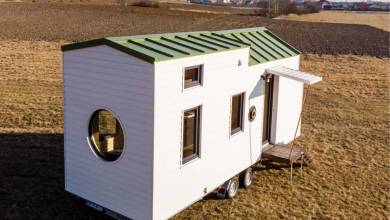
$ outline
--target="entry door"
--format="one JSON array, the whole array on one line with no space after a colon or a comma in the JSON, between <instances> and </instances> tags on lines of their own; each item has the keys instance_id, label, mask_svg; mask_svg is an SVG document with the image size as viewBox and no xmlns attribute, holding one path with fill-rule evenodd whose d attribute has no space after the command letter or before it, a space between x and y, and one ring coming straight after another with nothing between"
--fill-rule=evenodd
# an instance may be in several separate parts
<instances>
[{"instance_id":1,"label":"entry door","mask_svg":"<svg viewBox=\"0 0 390 220\"><path fill-rule=\"evenodd\" d=\"M265 78L264 87L264 107L263 122L262 141L262 145L266 144L270 142L271 129L272 119L272 112L273 94L274 75L269 75Z\"/></svg>"}]
</instances>

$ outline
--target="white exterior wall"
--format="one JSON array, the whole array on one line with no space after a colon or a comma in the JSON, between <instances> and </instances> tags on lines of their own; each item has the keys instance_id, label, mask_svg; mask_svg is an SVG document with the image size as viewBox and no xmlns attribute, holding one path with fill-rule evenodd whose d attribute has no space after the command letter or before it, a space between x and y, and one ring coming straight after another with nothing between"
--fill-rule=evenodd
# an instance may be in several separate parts
<instances>
[{"instance_id":1,"label":"white exterior wall","mask_svg":"<svg viewBox=\"0 0 390 220\"><path fill-rule=\"evenodd\" d=\"M295 133L297 129L296 137L299 137L301 128L299 119L302 106L303 90L303 83L288 78L282 77L275 77L275 85L274 89L275 97L273 105L273 113L275 116L273 119L273 123L274 133L271 140L273 144L279 144L281 143L286 144L290 142L294 139Z\"/></svg>"},{"instance_id":2,"label":"white exterior wall","mask_svg":"<svg viewBox=\"0 0 390 220\"><path fill-rule=\"evenodd\" d=\"M64 110L65 132L65 189L69 192L126 216L136 219L152 219L153 181L153 131L154 67L150 64L106 46L99 46L64 52L63 62L64 70ZM88 128L89 120L95 110L101 108L111 110L118 118L123 128L125 140L125 148L120 158L114 162L105 162L93 153L88 141Z\"/></svg>"},{"instance_id":3,"label":"white exterior wall","mask_svg":"<svg viewBox=\"0 0 390 220\"><path fill-rule=\"evenodd\" d=\"M277 76L275 74L274 79L273 99L272 114L272 120L270 140L271 144L288 143L294 139L295 132L299 119L301 109L303 94L303 83L283 77ZM279 65L287 67L292 69L299 70L299 55L297 56L275 61L249 67L250 72L258 72L265 73L265 69ZM258 116L261 115L261 125L260 129L262 132L263 107L258 112ZM261 106L264 105L264 98L262 95L261 99ZM300 125L297 132L297 138L300 134ZM261 89L263 95L264 88L262 84Z\"/></svg>"},{"instance_id":4,"label":"white exterior wall","mask_svg":"<svg viewBox=\"0 0 390 220\"><path fill-rule=\"evenodd\" d=\"M155 219L166 219L200 199L205 195L204 190L211 191L233 176L255 163L261 156L261 143L264 91L264 84L261 77L267 67L282 65L291 68L299 68L299 56L276 61L254 66L248 67L248 48L236 50L157 63L155 63L155 103L154 156L153 215ZM201 118L200 157L183 165L181 163L182 119L183 111L200 105L202 106ZM243 131L230 137L230 122L231 96L245 91ZM183 90L183 67L204 64L203 79L203 85ZM250 123L248 119L248 111L251 105L256 106L257 112L256 119ZM288 109L277 113L289 114ZM279 132L282 122L273 133ZM240 58L243 66L237 66ZM281 93L285 94L283 88Z\"/></svg>"},{"instance_id":5,"label":"white exterior wall","mask_svg":"<svg viewBox=\"0 0 390 220\"><path fill-rule=\"evenodd\" d=\"M67 191L133 219L163 219L168 218L200 199L207 193L213 190L225 181L253 164L261 158L264 82L260 79L266 68L281 65L294 69L299 69L299 56L248 67L248 48L162 62L153 65L106 46L94 47L64 52L64 83L65 159L65 187ZM301 106L303 87L302 83L275 76L273 115L271 143L287 143L293 138ZM94 111L101 108L111 110L120 120L125 136L125 148L120 160L113 162L106 162L97 157L90 148L88 140L88 122ZM181 165L182 117L183 110L202 105L202 113L200 147L200 158ZM245 91L243 131L230 137L230 121L231 97ZM204 64L203 86L183 89L183 67ZM252 123L247 119L250 106L255 106L257 110L256 118ZM238 67L239 59L243 65Z\"/></svg>"}]
</instances>

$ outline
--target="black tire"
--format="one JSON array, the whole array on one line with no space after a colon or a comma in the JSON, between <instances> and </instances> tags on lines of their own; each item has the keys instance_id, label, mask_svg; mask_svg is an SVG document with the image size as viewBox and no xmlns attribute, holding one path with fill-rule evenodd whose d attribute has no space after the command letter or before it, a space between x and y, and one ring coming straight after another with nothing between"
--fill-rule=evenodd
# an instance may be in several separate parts
<instances>
[{"instance_id":1,"label":"black tire","mask_svg":"<svg viewBox=\"0 0 390 220\"><path fill-rule=\"evenodd\" d=\"M240 187L247 189L252 183L253 181L253 173L252 168L249 168L245 170L239 175L240 185Z\"/></svg>"},{"instance_id":2,"label":"black tire","mask_svg":"<svg viewBox=\"0 0 390 220\"><path fill-rule=\"evenodd\" d=\"M238 192L239 184L238 180L236 178L232 178L226 192L226 198L230 199L234 197L237 193Z\"/></svg>"}]
</instances>

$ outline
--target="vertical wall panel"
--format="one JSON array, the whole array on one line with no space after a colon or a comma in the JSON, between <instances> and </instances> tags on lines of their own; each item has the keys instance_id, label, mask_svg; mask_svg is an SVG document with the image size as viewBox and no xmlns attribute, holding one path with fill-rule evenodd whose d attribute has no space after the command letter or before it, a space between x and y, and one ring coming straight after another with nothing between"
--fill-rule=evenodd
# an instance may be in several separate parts
<instances>
[{"instance_id":1,"label":"vertical wall panel","mask_svg":"<svg viewBox=\"0 0 390 220\"><path fill-rule=\"evenodd\" d=\"M65 189L70 192L121 214L136 219L152 219L153 159L153 135L154 67L150 64L106 46L88 48L64 52L64 78L65 144ZM125 137L125 146L124 151L119 159L113 162L106 162L95 155L88 142L88 128L89 120L93 112L101 107L113 112L122 124Z\"/></svg>"}]
</instances>

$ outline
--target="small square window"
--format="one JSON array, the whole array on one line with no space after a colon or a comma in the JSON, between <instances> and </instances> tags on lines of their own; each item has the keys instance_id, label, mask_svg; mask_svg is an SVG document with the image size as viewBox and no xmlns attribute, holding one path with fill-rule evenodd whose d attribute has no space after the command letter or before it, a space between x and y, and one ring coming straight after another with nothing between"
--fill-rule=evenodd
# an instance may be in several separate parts
<instances>
[{"instance_id":1,"label":"small square window","mask_svg":"<svg viewBox=\"0 0 390 220\"><path fill-rule=\"evenodd\" d=\"M197 65L199 66L186 67L184 73L184 88L189 88L195 86L201 85L202 83L202 65Z\"/></svg>"}]
</instances>

